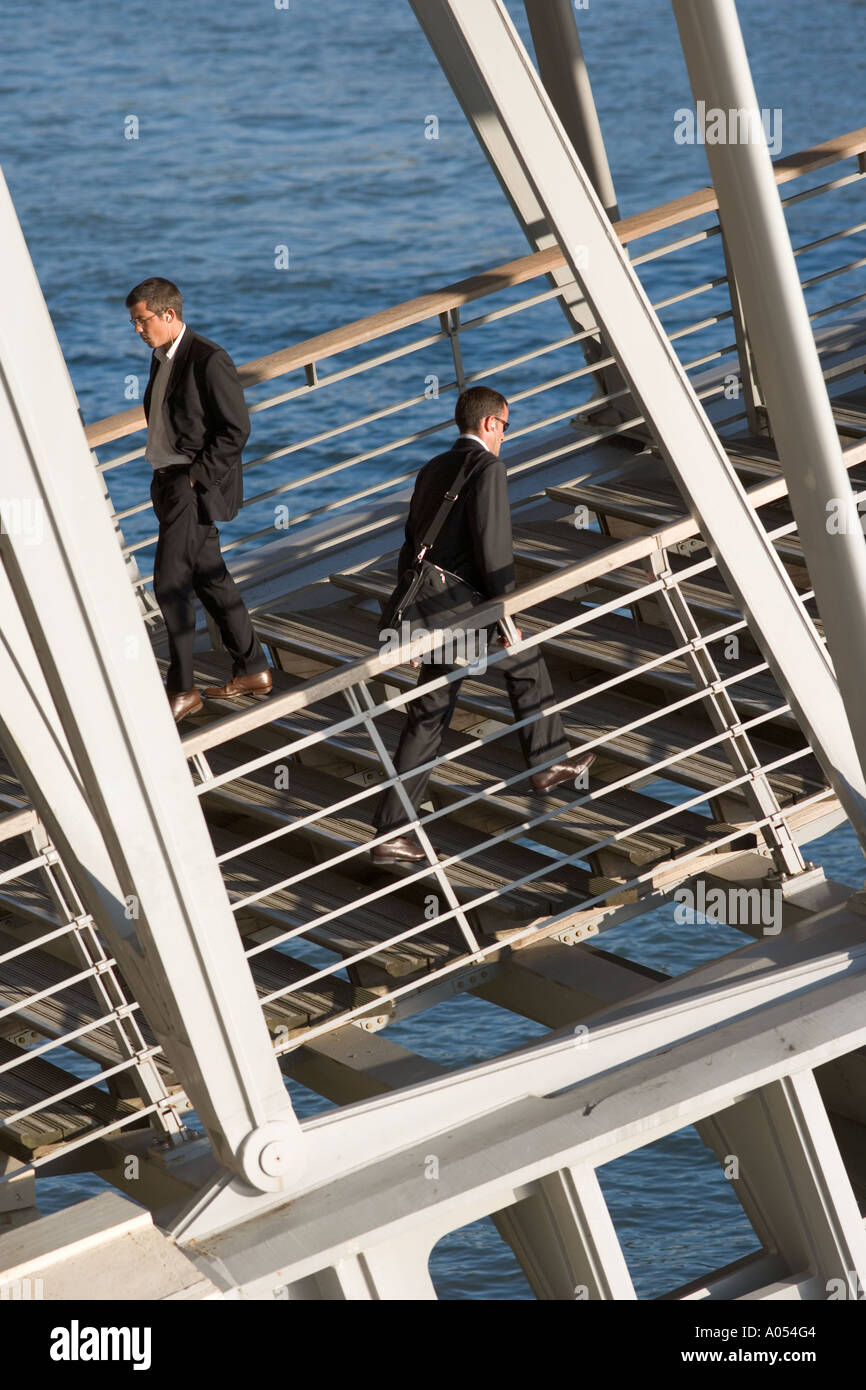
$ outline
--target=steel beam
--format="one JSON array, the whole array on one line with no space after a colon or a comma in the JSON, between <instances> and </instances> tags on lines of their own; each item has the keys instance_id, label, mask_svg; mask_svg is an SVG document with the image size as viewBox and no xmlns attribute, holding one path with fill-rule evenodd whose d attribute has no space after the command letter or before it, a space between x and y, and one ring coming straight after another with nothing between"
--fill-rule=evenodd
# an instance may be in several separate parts
<instances>
[{"instance_id":1,"label":"steel beam","mask_svg":"<svg viewBox=\"0 0 866 1390\"><path fill-rule=\"evenodd\" d=\"M617 220L620 215L601 128L571 0L524 0L541 79L560 120L610 219Z\"/></svg>"},{"instance_id":2,"label":"steel beam","mask_svg":"<svg viewBox=\"0 0 866 1390\"><path fill-rule=\"evenodd\" d=\"M209 1134L219 1161L243 1182L260 1190L276 1190L300 1151L300 1130L288 1100L205 824L83 432L66 366L5 184L0 178L0 495L9 513L0 533L0 737L18 776L58 850L87 910L92 913ZM8 525L8 517L30 518L31 526Z\"/></svg>"},{"instance_id":3,"label":"steel beam","mask_svg":"<svg viewBox=\"0 0 866 1390\"><path fill-rule=\"evenodd\" d=\"M292 1283L396 1241L429 1249L445 1233L521 1200L552 1174L601 1165L736 1104L748 1091L774 1087L793 1099L788 1111L774 1112L780 1147L803 1116L810 1125L794 1180L799 1191L810 1193L809 1240L821 1268L837 1269L846 1257L855 1278L866 1278L866 1240L843 1196L825 1218L817 1210L822 1183L814 1168L829 1154L818 1112L807 1114L808 1090L787 1078L862 1045L866 1032L863 1020L863 976L843 974L803 996L797 994L766 1010L745 1013L719 1028L683 1035L677 1046L656 1048L614 1071L600 1053L594 1079L578 1085L554 1076L549 1043L530 1050L546 1058L545 1075L525 1098L500 1108L489 1086L463 1124L454 1112L465 1073L423 1086L419 1093L435 1100L439 1128L420 1139L405 1128L419 1092L355 1106L353 1115L323 1116L305 1126L311 1140L331 1128L341 1147L343 1174L317 1159L315 1184L292 1198L290 1223L285 1220L285 1202L246 1210L229 1200L219 1214L219 1224L201 1224L202 1209L172 1233L206 1273L216 1270L246 1297L268 1296L276 1270ZM589 1203L584 1199L570 1224L568 1260L572 1269L604 1252L599 1288L609 1285L616 1256L596 1208L590 1228L585 1224ZM378 1151L374 1156L354 1131L357 1116L377 1114ZM523 1068L525 1056L498 1060L489 1071ZM574 1240L582 1230L583 1256Z\"/></svg>"},{"instance_id":4,"label":"steel beam","mask_svg":"<svg viewBox=\"0 0 866 1390\"><path fill-rule=\"evenodd\" d=\"M714 1148L739 1199L767 1253L781 1255L790 1274L806 1270L818 1276L826 1294L832 1280L840 1280L849 1287L848 1297L857 1297L853 1271L866 1269L866 1236L857 1203L812 1072L807 1071L764 1086L701 1125L701 1137Z\"/></svg>"},{"instance_id":5,"label":"steel beam","mask_svg":"<svg viewBox=\"0 0 866 1390\"><path fill-rule=\"evenodd\" d=\"M705 145L730 257L771 425L823 625L861 766L866 767L866 551L833 417L767 146L734 0L672 0L695 100L724 113L726 141ZM828 529L828 508L846 524L834 535ZM736 116L736 139L731 139L731 112Z\"/></svg>"},{"instance_id":6,"label":"steel beam","mask_svg":"<svg viewBox=\"0 0 866 1390\"><path fill-rule=\"evenodd\" d=\"M453 44L450 24L442 11L440 0L410 0L414 12L493 170L532 249L541 250L557 245L557 238L549 226L532 186L514 153L497 111L491 104L474 68L461 47ZM550 284L561 290L558 299L573 332L578 333L594 327L594 321L570 269L565 264L546 276ZM599 388L605 395L622 388L622 382L609 367L595 375ZM582 343L587 361L591 363L608 354L598 339L588 338ZM590 142L597 155L600 131ZM596 159L596 168L601 172L601 163Z\"/></svg>"},{"instance_id":7,"label":"steel beam","mask_svg":"<svg viewBox=\"0 0 866 1390\"><path fill-rule=\"evenodd\" d=\"M738 600L763 653L864 845L866 841L866 781L828 655L758 518L602 208L501 0L439 0L440 28L450 25L448 43L475 72L488 104L495 110L521 165L643 414L653 427L661 451L730 588Z\"/></svg>"},{"instance_id":8,"label":"steel beam","mask_svg":"<svg viewBox=\"0 0 866 1390\"><path fill-rule=\"evenodd\" d=\"M532 1195L500 1211L494 1218L500 1234L511 1245L538 1300L634 1300L636 1295L622 1250L594 1169L588 1165L562 1168L539 1181Z\"/></svg>"},{"instance_id":9,"label":"steel beam","mask_svg":"<svg viewBox=\"0 0 866 1390\"><path fill-rule=\"evenodd\" d=\"M532 1097L562 1095L576 1086L594 1090L583 1113L587 1124L595 1122L594 1106L603 1098L601 1121L609 1123L630 1066L652 1055L672 1070L672 1081L678 1086L675 1052L698 1042L712 1055L712 1076L700 1067L687 1086L696 1086L688 1109L674 1107L672 1129L701 1119L780 1075L770 1056L782 1057L782 1072L822 1065L861 1046L866 1036L860 1014L866 976L866 916L838 906L779 936L766 938L614 1007L527 1050L353 1106L352 1112L323 1115L305 1125L313 1183L334 1183L363 1164L377 1165L394 1151L398 1130L400 1143L424 1155L441 1155L442 1135ZM223 1184L201 1194L176 1220L173 1234L183 1243L249 1220L311 1189L308 1181L278 1197L256 1197ZM594 1165L651 1140L629 1121L616 1140L623 1148L592 1160ZM727 1092L722 1078L734 1060L723 1037L739 1038L743 1048ZM805 1045L826 999L833 998L821 1021L821 1042L814 1051ZM567 1165L552 1160L539 1177ZM487 1212L501 1211L507 1201L495 1201ZM643 1104L645 1077L635 1092ZM488 1213L474 1210L465 1220Z\"/></svg>"}]
</instances>

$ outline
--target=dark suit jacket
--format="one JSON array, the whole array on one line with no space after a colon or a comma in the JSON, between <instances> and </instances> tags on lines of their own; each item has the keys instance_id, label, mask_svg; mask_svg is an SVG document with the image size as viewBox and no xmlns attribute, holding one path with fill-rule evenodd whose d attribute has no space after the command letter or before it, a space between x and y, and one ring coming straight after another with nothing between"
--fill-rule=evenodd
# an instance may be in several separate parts
<instances>
[{"instance_id":1,"label":"dark suit jacket","mask_svg":"<svg viewBox=\"0 0 866 1390\"><path fill-rule=\"evenodd\" d=\"M446 570L459 575L486 597L497 597L514 590L513 544L505 467L502 461L473 439L460 437L451 449L435 457L422 468L416 480L398 564L398 576L414 563L428 527L466 459L471 459L471 471L460 496L451 511L428 558Z\"/></svg>"},{"instance_id":2,"label":"dark suit jacket","mask_svg":"<svg viewBox=\"0 0 866 1390\"><path fill-rule=\"evenodd\" d=\"M235 516L243 500L242 450L250 431L249 415L236 369L229 355L218 345L194 332L187 325L175 353L164 406L168 436L176 450L190 458L190 476L195 481L201 513L212 522L230 520ZM143 405L147 417L159 362L154 352Z\"/></svg>"}]
</instances>

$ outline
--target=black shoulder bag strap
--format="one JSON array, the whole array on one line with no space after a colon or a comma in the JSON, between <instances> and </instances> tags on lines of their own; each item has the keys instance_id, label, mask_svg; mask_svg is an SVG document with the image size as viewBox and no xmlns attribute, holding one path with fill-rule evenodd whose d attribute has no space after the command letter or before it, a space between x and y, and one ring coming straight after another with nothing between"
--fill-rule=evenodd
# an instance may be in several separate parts
<instances>
[{"instance_id":1,"label":"black shoulder bag strap","mask_svg":"<svg viewBox=\"0 0 866 1390\"><path fill-rule=\"evenodd\" d=\"M444 524L459 496L466 482L474 460L470 457L465 461L448 490L445 492L443 500L427 531L416 559L416 563L423 561L435 543Z\"/></svg>"},{"instance_id":2,"label":"black shoulder bag strap","mask_svg":"<svg viewBox=\"0 0 866 1390\"><path fill-rule=\"evenodd\" d=\"M452 508L458 499L476 460L470 457L463 464L446 493L423 539L413 565L399 576L395 589L382 606L382 621L386 628L396 627L406 615L414 610L422 614L431 614L432 609L442 609L443 589L458 587L468 591L462 597L470 606L479 596L457 576L447 575L426 558L434 544ZM437 594L424 596L422 592L430 580L430 572L438 573Z\"/></svg>"}]
</instances>

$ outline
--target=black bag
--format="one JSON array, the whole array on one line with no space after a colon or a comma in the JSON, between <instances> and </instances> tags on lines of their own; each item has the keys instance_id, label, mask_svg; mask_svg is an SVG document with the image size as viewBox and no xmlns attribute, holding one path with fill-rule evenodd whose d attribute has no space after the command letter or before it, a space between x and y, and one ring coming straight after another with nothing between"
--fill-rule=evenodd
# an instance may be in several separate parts
<instances>
[{"instance_id":1,"label":"black bag","mask_svg":"<svg viewBox=\"0 0 866 1390\"><path fill-rule=\"evenodd\" d=\"M382 628L395 630L405 621L411 624L421 621L437 626L439 620L446 617L452 619L463 616L479 604L485 598L461 577L444 570L425 559L420 559L412 569L405 571L391 596L382 606Z\"/></svg>"},{"instance_id":2,"label":"black bag","mask_svg":"<svg viewBox=\"0 0 866 1390\"><path fill-rule=\"evenodd\" d=\"M382 628L396 630L402 622L416 623L419 619L434 624L446 616L451 619L463 616L483 601L484 597L461 577L445 570L425 558L432 547L467 478L470 466L468 460L454 480L451 490L447 492L423 542L415 563L400 576L393 592L382 605Z\"/></svg>"}]
</instances>

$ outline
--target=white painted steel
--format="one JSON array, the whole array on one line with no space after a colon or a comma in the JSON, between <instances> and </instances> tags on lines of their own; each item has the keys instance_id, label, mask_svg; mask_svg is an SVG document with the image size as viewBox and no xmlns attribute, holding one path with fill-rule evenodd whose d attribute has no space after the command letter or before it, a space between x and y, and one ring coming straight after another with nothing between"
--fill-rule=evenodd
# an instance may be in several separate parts
<instances>
[{"instance_id":1,"label":"white painted steel","mask_svg":"<svg viewBox=\"0 0 866 1390\"><path fill-rule=\"evenodd\" d=\"M0 536L0 592L4 746L85 903L102 929L210 1135L220 1160L235 1173L245 1172L238 1154L258 1127L277 1118L296 1146L300 1134L277 1067L204 822L103 499L101 482L92 465L67 372L6 186L0 182L0 372L1 494L37 505L44 529L37 545L5 528Z\"/></svg>"},{"instance_id":2,"label":"white painted steel","mask_svg":"<svg viewBox=\"0 0 866 1390\"><path fill-rule=\"evenodd\" d=\"M478 140L530 246L537 251L555 246L555 237L546 223L543 211L532 187L514 154L498 115L462 51L451 43L449 27L443 20L438 0L410 0L415 14L449 81L469 124ZM567 266L559 266L546 278L559 290L561 306L571 327L577 330L585 328L586 307L580 288L575 282Z\"/></svg>"},{"instance_id":3,"label":"white painted steel","mask_svg":"<svg viewBox=\"0 0 866 1390\"><path fill-rule=\"evenodd\" d=\"M850 503L850 485L819 361L764 135L759 140L706 144L705 148L769 416L832 659L861 766L866 767L866 709L862 696L866 681L866 550L859 525L828 534L828 508L834 499ZM760 113L734 0L672 0L694 97L712 108ZM847 807L861 844L866 845L863 807ZM827 720L841 717L835 708L826 712Z\"/></svg>"},{"instance_id":4,"label":"white painted steel","mask_svg":"<svg viewBox=\"0 0 866 1390\"><path fill-rule=\"evenodd\" d=\"M316 1120L304 1127L314 1143L330 1129L335 1144L318 1154L319 1183L294 1194L290 1230L266 1199L250 1199L226 1186L203 1195L176 1224L174 1235L207 1266L215 1260L249 1296L257 1296L277 1264L289 1279L306 1278L341 1258L343 1251L364 1252L399 1239L406 1248L429 1249L431 1230L442 1233L531 1195L541 1181L564 1168L595 1166L734 1105L744 1093L770 1086L808 1099L808 1087L785 1080L862 1044L863 944L856 965L835 976L813 963L803 969L813 977L806 997L790 971L768 971L771 980L737 981L715 1022L709 994L695 1014L690 1008L697 996L682 979L657 991L678 1000L667 1015L637 1001L618 1027L591 1029L588 1046L546 1044L476 1071L468 1093L467 1074L422 1084L391 1098L360 1104L336 1120ZM821 1219L811 1212L814 1258L824 1270L849 1257L861 1279L864 1271L863 1227L845 1175L833 1171L834 1197L831 1244L822 1246ZM815 1143L827 1140L819 1109L810 1114L810 1135L782 1134L795 1164L809 1164ZM438 1182L424 1182L425 1154L438 1159ZM400 1116L399 1137L386 1125L389 1105ZM596 1240L605 1274L609 1278L611 1254ZM643 1025L652 1029L642 1044L638 1031ZM748 1001L737 1002L736 987L748 993ZM415 1126L426 1106L427 1122Z\"/></svg>"},{"instance_id":5,"label":"white painted steel","mask_svg":"<svg viewBox=\"0 0 866 1390\"><path fill-rule=\"evenodd\" d=\"M524 0L541 78L565 130L609 218L613 220L619 219L619 210L599 119L571 0L549 0L541 6L533 0Z\"/></svg>"},{"instance_id":6,"label":"white painted steel","mask_svg":"<svg viewBox=\"0 0 866 1390\"><path fill-rule=\"evenodd\" d=\"M537 1298L545 1300L634 1300L637 1296L595 1171L589 1164L564 1168L539 1180L532 1195L498 1213L496 1224L500 1233L513 1248Z\"/></svg>"},{"instance_id":7,"label":"white painted steel","mask_svg":"<svg viewBox=\"0 0 866 1390\"><path fill-rule=\"evenodd\" d=\"M718 1157L732 1171L731 1183L766 1251L780 1255L789 1271L808 1269L819 1277L827 1292L831 1278L849 1282L855 1271L866 1268L866 1237L857 1204L812 1071L806 1071L765 1086L714 1117L707 1127ZM856 1289L851 1286L849 1296L856 1297Z\"/></svg>"},{"instance_id":8,"label":"white painted steel","mask_svg":"<svg viewBox=\"0 0 866 1390\"><path fill-rule=\"evenodd\" d=\"M771 549L741 485L700 405L559 123L511 21L499 0L440 0L453 25L453 41L470 56L575 275L581 285L644 415L652 422L663 455L691 508L728 584L749 617L752 630L850 818L866 843L866 784L842 700L826 654L779 559Z\"/></svg>"}]
</instances>

